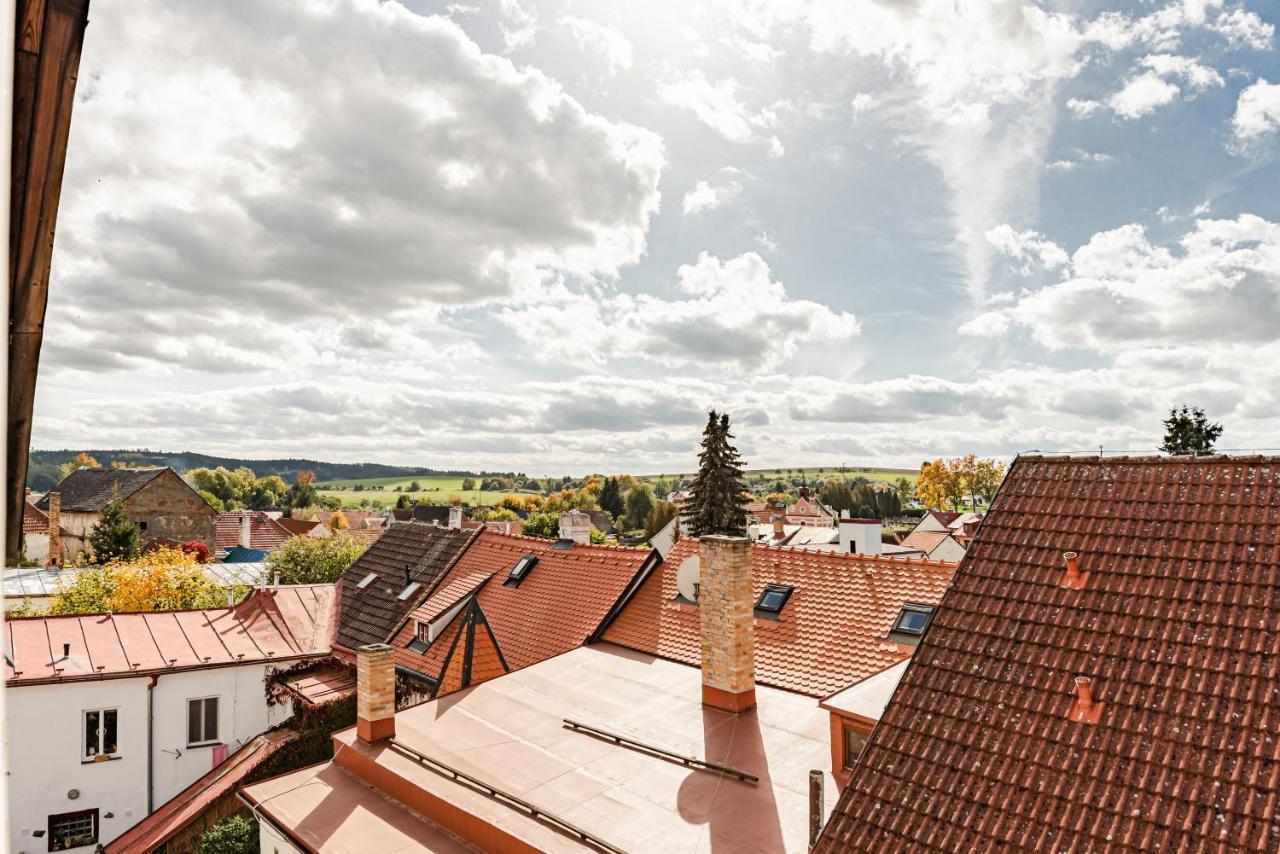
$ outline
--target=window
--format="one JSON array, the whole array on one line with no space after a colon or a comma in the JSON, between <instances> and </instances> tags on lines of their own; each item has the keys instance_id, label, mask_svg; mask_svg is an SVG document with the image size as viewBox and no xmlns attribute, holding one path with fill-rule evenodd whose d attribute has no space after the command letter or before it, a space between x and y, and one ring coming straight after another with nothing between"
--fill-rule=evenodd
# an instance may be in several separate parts
<instances>
[{"instance_id":1,"label":"window","mask_svg":"<svg viewBox=\"0 0 1280 854\"><path fill-rule=\"evenodd\" d=\"M755 606L755 616L759 617L776 618L788 600L794 589L793 587L774 584L767 584Z\"/></svg>"},{"instance_id":2,"label":"window","mask_svg":"<svg viewBox=\"0 0 1280 854\"><path fill-rule=\"evenodd\" d=\"M48 816L48 851L55 852L95 844L98 839L98 809L93 809Z\"/></svg>"},{"instance_id":3,"label":"window","mask_svg":"<svg viewBox=\"0 0 1280 854\"><path fill-rule=\"evenodd\" d=\"M218 742L218 697L213 697L188 700L188 747L199 746Z\"/></svg>"},{"instance_id":4,"label":"window","mask_svg":"<svg viewBox=\"0 0 1280 854\"><path fill-rule=\"evenodd\" d=\"M519 559L511 570L505 584L508 586L518 586L538 560L537 555L527 554Z\"/></svg>"},{"instance_id":5,"label":"window","mask_svg":"<svg viewBox=\"0 0 1280 854\"><path fill-rule=\"evenodd\" d=\"M116 755L118 751L117 734L118 709L96 709L83 712L84 728L84 752L81 761L96 761L102 758L108 758Z\"/></svg>"},{"instance_id":6,"label":"window","mask_svg":"<svg viewBox=\"0 0 1280 854\"><path fill-rule=\"evenodd\" d=\"M894 624L892 631L917 636L923 635L934 611L932 606L904 604Z\"/></svg>"},{"instance_id":7,"label":"window","mask_svg":"<svg viewBox=\"0 0 1280 854\"><path fill-rule=\"evenodd\" d=\"M144 520L138 523L140 531L146 531L148 527L148 522Z\"/></svg>"},{"instance_id":8,"label":"window","mask_svg":"<svg viewBox=\"0 0 1280 854\"><path fill-rule=\"evenodd\" d=\"M842 767L846 770L852 769L868 740L868 735L846 724L842 726L843 738L843 758Z\"/></svg>"}]
</instances>

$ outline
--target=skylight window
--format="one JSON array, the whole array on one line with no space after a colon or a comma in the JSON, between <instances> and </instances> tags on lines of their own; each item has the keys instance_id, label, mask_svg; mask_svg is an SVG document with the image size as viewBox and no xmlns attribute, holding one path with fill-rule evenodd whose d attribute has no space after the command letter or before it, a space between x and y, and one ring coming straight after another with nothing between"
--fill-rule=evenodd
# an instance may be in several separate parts
<instances>
[{"instance_id":1,"label":"skylight window","mask_svg":"<svg viewBox=\"0 0 1280 854\"><path fill-rule=\"evenodd\" d=\"M774 618L779 614L794 591L794 587L775 584L767 584L755 606L755 616Z\"/></svg>"},{"instance_id":2,"label":"skylight window","mask_svg":"<svg viewBox=\"0 0 1280 854\"><path fill-rule=\"evenodd\" d=\"M508 586L518 586L539 559L536 555L526 554L519 559L511 570L505 583Z\"/></svg>"},{"instance_id":3,"label":"skylight window","mask_svg":"<svg viewBox=\"0 0 1280 854\"><path fill-rule=\"evenodd\" d=\"M892 631L915 636L922 636L934 612L933 606L904 604L894 623Z\"/></svg>"},{"instance_id":4,"label":"skylight window","mask_svg":"<svg viewBox=\"0 0 1280 854\"><path fill-rule=\"evenodd\" d=\"M398 596L398 600L402 601L406 600L422 587L418 582L413 582L404 588Z\"/></svg>"},{"instance_id":5,"label":"skylight window","mask_svg":"<svg viewBox=\"0 0 1280 854\"><path fill-rule=\"evenodd\" d=\"M357 584L358 589L362 590L367 588L375 581L377 577L376 573L370 572Z\"/></svg>"}]
</instances>

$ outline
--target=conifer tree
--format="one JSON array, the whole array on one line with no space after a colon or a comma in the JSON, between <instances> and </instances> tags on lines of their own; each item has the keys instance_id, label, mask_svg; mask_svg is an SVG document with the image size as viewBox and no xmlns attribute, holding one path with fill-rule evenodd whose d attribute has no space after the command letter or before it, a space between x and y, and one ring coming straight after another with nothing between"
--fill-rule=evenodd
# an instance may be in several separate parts
<instances>
[{"instance_id":1,"label":"conifer tree","mask_svg":"<svg viewBox=\"0 0 1280 854\"><path fill-rule=\"evenodd\" d=\"M730 441L733 437L729 428L729 415L711 410L704 430L699 457L699 471L690 486L691 496L683 511L683 516L692 536L719 535L742 536L746 531L746 514L744 508L747 500L740 455Z\"/></svg>"},{"instance_id":2,"label":"conifer tree","mask_svg":"<svg viewBox=\"0 0 1280 854\"><path fill-rule=\"evenodd\" d=\"M601 509L611 514L615 520L622 516L625 511L625 506L620 484L616 477L606 477L597 498Z\"/></svg>"},{"instance_id":3,"label":"conifer tree","mask_svg":"<svg viewBox=\"0 0 1280 854\"><path fill-rule=\"evenodd\" d=\"M1202 408L1184 406L1171 409L1170 417L1163 422L1166 429L1165 437L1160 449L1170 455L1206 455L1214 453L1214 444L1223 432L1222 424L1209 422Z\"/></svg>"},{"instance_id":4,"label":"conifer tree","mask_svg":"<svg viewBox=\"0 0 1280 854\"><path fill-rule=\"evenodd\" d=\"M129 520L123 501L116 497L106 503L100 512L97 522L91 529L88 540L89 551L94 563L103 564L113 560L132 560L138 557L141 552L141 539L139 526Z\"/></svg>"}]
</instances>

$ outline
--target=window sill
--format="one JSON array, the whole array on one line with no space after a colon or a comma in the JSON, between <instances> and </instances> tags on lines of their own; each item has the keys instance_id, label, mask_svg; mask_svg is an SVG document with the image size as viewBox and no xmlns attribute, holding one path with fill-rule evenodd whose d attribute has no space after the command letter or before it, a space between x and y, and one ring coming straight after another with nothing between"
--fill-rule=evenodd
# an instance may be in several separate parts
<instances>
[{"instance_id":1,"label":"window sill","mask_svg":"<svg viewBox=\"0 0 1280 854\"><path fill-rule=\"evenodd\" d=\"M110 755L105 755L94 758L93 759L81 760L81 765L90 765L103 764L107 762L119 760L123 758L121 755L115 754Z\"/></svg>"},{"instance_id":2,"label":"window sill","mask_svg":"<svg viewBox=\"0 0 1280 854\"><path fill-rule=\"evenodd\" d=\"M214 747L223 744L220 740L215 740L213 741L202 742L187 744L186 747L187 750L191 750Z\"/></svg>"}]
</instances>

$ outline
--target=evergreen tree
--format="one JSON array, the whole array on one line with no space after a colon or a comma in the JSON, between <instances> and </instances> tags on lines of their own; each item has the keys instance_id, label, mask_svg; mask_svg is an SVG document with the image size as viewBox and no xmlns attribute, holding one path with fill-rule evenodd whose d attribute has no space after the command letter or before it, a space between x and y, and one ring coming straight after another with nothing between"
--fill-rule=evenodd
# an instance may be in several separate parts
<instances>
[{"instance_id":1,"label":"evergreen tree","mask_svg":"<svg viewBox=\"0 0 1280 854\"><path fill-rule=\"evenodd\" d=\"M1166 430L1164 440L1160 449L1170 455L1205 455L1214 453L1214 443L1223 432L1222 424L1208 422L1204 410L1198 407L1181 406L1172 408L1169 418L1163 422Z\"/></svg>"},{"instance_id":2,"label":"evergreen tree","mask_svg":"<svg viewBox=\"0 0 1280 854\"><path fill-rule=\"evenodd\" d=\"M625 511L625 507L621 487L617 479L613 477L607 477L602 484L597 500L601 509L611 514L616 521Z\"/></svg>"},{"instance_id":3,"label":"evergreen tree","mask_svg":"<svg viewBox=\"0 0 1280 854\"><path fill-rule=\"evenodd\" d=\"M719 535L744 536L747 522L744 506L747 502L739 452L729 441L733 438L729 428L729 416L712 410L703 434L702 449L699 455L699 471L690 486L691 496L682 513L692 536Z\"/></svg>"},{"instance_id":4,"label":"evergreen tree","mask_svg":"<svg viewBox=\"0 0 1280 854\"><path fill-rule=\"evenodd\" d=\"M116 497L105 504L89 534L88 547L94 563L103 564L113 560L132 560L138 557L141 552L141 539L139 526L129 520L124 503Z\"/></svg>"}]
</instances>

